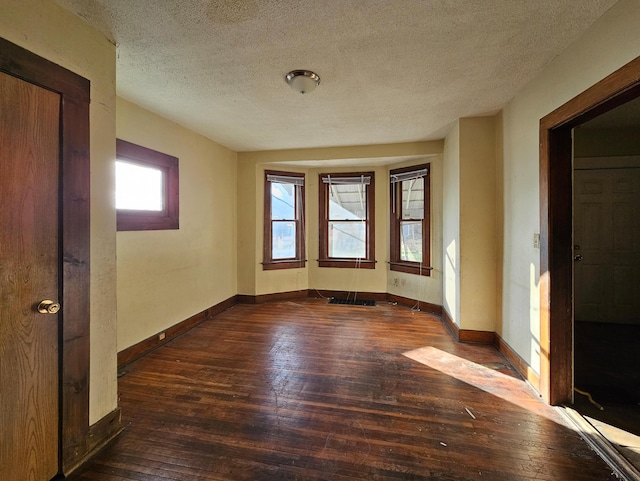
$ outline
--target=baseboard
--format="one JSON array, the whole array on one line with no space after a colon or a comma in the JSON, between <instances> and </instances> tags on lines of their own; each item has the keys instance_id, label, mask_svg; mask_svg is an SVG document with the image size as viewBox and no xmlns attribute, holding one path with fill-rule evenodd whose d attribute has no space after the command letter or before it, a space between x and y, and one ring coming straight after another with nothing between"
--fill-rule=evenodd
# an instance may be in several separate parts
<instances>
[{"instance_id":1,"label":"baseboard","mask_svg":"<svg viewBox=\"0 0 640 481\"><path fill-rule=\"evenodd\" d=\"M390 302L395 302L399 304L411 307L417 306L422 311L437 315L442 316L443 312L442 306L401 296L393 294L387 293L386 296L386 300Z\"/></svg>"},{"instance_id":2,"label":"baseboard","mask_svg":"<svg viewBox=\"0 0 640 481\"><path fill-rule=\"evenodd\" d=\"M521 375L525 379L540 393L540 381L539 377L522 357L520 357L496 332L495 337L495 347L513 366Z\"/></svg>"},{"instance_id":3,"label":"baseboard","mask_svg":"<svg viewBox=\"0 0 640 481\"><path fill-rule=\"evenodd\" d=\"M308 296L308 289L282 292L258 295L251 295L239 294L237 295L238 303L245 304L260 304L268 302L304 298Z\"/></svg>"},{"instance_id":4,"label":"baseboard","mask_svg":"<svg viewBox=\"0 0 640 481\"><path fill-rule=\"evenodd\" d=\"M119 352L117 357L118 369L136 360L164 344L180 336L202 322L215 316L238 303L238 296L232 296L226 300L204 310L179 323L172 326L162 331ZM164 334L164 338L160 339L160 334Z\"/></svg>"},{"instance_id":5,"label":"baseboard","mask_svg":"<svg viewBox=\"0 0 640 481\"><path fill-rule=\"evenodd\" d=\"M447 310L443 306L442 311L442 319L443 323L447 328L456 341L459 341L459 328L454 322Z\"/></svg>"},{"instance_id":6,"label":"baseboard","mask_svg":"<svg viewBox=\"0 0 640 481\"><path fill-rule=\"evenodd\" d=\"M87 451L76 463L65 470L64 475L68 476L95 455L123 431L121 420L121 410L119 406L90 427L89 428L86 443Z\"/></svg>"},{"instance_id":7,"label":"baseboard","mask_svg":"<svg viewBox=\"0 0 640 481\"><path fill-rule=\"evenodd\" d=\"M442 321L449 330L456 341L463 343L487 344L494 345L495 343L495 333L490 331L483 331L460 329L453 321L450 315L445 308L442 308Z\"/></svg>"}]
</instances>

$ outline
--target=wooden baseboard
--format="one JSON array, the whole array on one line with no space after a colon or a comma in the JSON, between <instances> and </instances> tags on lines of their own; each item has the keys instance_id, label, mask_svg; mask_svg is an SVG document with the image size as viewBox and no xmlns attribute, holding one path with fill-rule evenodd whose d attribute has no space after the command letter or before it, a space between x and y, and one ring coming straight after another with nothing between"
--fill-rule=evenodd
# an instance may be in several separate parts
<instances>
[{"instance_id":1,"label":"wooden baseboard","mask_svg":"<svg viewBox=\"0 0 640 481\"><path fill-rule=\"evenodd\" d=\"M252 295L238 294L238 303L245 304L260 304L273 301L279 301L307 297L308 289L282 292L258 295Z\"/></svg>"},{"instance_id":2,"label":"wooden baseboard","mask_svg":"<svg viewBox=\"0 0 640 481\"><path fill-rule=\"evenodd\" d=\"M238 296L233 296L228 299L204 310L179 323L172 326L138 343L123 350L118 353L118 369L145 355L153 350L186 332L202 322L215 316L238 303ZM164 338L160 339L161 334L164 334Z\"/></svg>"},{"instance_id":3,"label":"wooden baseboard","mask_svg":"<svg viewBox=\"0 0 640 481\"><path fill-rule=\"evenodd\" d=\"M525 379L540 393L540 381L539 377L527 363L523 358L521 358L496 332L495 337L495 347L514 367L522 376Z\"/></svg>"},{"instance_id":4,"label":"wooden baseboard","mask_svg":"<svg viewBox=\"0 0 640 481\"><path fill-rule=\"evenodd\" d=\"M79 467L95 455L122 432L123 428L121 422L121 410L119 406L117 408L89 427L86 444L87 450L86 454L79 459L77 463L65 469L64 475L68 476Z\"/></svg>"},{"instance_id":5,"label":"wooden baseboard","mask_svg":"<svg viewBox=\"0 0 640 481\"><path fill-rule=\"evenodd\" d=\"M387 300L387 293L361 292L353 292L333 290L309 289L308 292L308 297L322 297L329 298L333 297L341 299L352 299L355 297L361 299L373 300L378 301L383 301Z\"/></svg>"},{"instance_id":6,"label":"wooden baseboard","mask_svg":"<svg viewBox=\"0 0 640 481\"><path fill-rule=\"evenodd\" d=\"M445 325L448 329L456 341L459 341L459 327L455 324L447 310L443 306L442 311L442 320Z\"/></svg>"},{"instance_id":7,"label":"wooden baseboard","mask_svg":"<svg viewBox=\"0 0 640 481\"><path fill-rule=\"evenodd\" d=\"M442 306L401 296L393 294L387 293L386 300L390 302L395 302L399 304L411 307L417 306L422 311L437 315L442 316L443 310Z\"/></svg>"},{"instance_id":8,"label":"wooden baseboard","mask_svg":"<svg viewBox=\"0 0 640 481\"><path fill-rule=\"evenodd\" d=\"M495 333L490 331L483 331L460 329L453 321L446 309L442 308L442 318L443 322L449 330L454 338L459 342L466 343L486 344L495 345Z\"/></svg>"}]
</instances>

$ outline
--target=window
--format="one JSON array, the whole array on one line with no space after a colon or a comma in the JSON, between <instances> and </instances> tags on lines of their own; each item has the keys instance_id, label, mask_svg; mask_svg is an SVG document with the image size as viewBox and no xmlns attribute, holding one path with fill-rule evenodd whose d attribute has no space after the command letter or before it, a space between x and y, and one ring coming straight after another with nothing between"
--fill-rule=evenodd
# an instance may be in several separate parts
<instances>
[{"instance_id":1,"label":"window","mask_svg":"<svg viewBox=\"0 0 640 481\"><path fill-rule=\"evenodd\" d=\"M263 270L298 268L305 266L304 185L304 174L273 171L265 171L264 204L264 241Z\"/></svg>"},{"instance_id":2,"label":"window","mask_svg":"<svg viewBox=\"0 0 640 481\"><path fill-rule=\"evenodd\" d=\"M419 166L390 170L390 257L390 270L429 276L431 271L430 262L430 188L429 163Z\"/></svg>"},{"instance_id":3,"label":"window","mask_svg":"<svg viewBox=\"0 0 640 481\"><path fill-rule=\"evenodd\" d=\"M374 189L374 173L370 172L360 173L321 174L319 190L320 223L319 230L319 267L328 267L375 268Z\"/></svg>"},{"instance_id":4,"label":"window","mask_svg":"<svg viewBox=\"0 0 640 481\"><path fill-rule=\"evenodd\" d=\"M152 230L179 229L179 193L178 158L167 155L117 138L116 143L116 195L117 231Z\"/></svg>"}]
</instances>

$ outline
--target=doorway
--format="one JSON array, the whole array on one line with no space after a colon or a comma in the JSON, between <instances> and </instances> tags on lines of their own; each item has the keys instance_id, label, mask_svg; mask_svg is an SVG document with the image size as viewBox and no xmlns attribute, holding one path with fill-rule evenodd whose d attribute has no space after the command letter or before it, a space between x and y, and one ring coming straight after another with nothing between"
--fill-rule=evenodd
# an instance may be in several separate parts
<instances>
[{"instance_id":1,"label":"doorway","mask_svg":"<svg viewBox=\"0 0 640 481\"><path fill-rule=\"evenodd\" d=\"M614 215L611 211L598 214L598 209L605 209L602 199L618 195L613 191L618 188L628 189L635 181L633 171L603 172L594 173L576 172L575 184L573 165L574 150L573 137L574 130L610 111L640 97L640 61L639 57L543 118L540 124L541 263L540 289L541 293L541 390L545 400L552 404L571 404L584 401L574 391L578 383L591 382L588 362L606 356L596 367L610 367L622 359L620 351L605 355L601 350L608 341L602 333L591 333L596 323L584 324L579 317L596 318L623 316L629 321L635 316L638 295L632 266L612 269L615 248L597 252L602 246L592 245L597 236L600 244L610 241L601 236L603 227L592 220L599 215L611 217L608 229L613 228ZM628 200L619 203L628 205L619 212L617 222L622 222L620 215L629 221L636 215ZM591 282L598 276L609 279L606 289L600 284ZM633 231L619 230L628 237L617 241L633 242ZM614 330L611 323L605 326L606 335L613 337ZM573 228L574 220L578 223L575 240ZM575 209L584 209L574 216ZM591 240L578 239L591 236Z\"/></svg>"},{"instance_id":2,"label":"doorway","mask_svg":"<svg viewBox=\"0 0 640 481\"><path fill-rule=\"evenodd\" d=\"M12 383L12 390L2 388L2 404L5 409L2 420L0 462L4 474L17 472L11 479L33 479L45 481L53 474L70 472L86 456L91 442L89 436L89 102L90 85L89 81L4 39L0 39L0 73L3 77L3 110L3 121L15 131L4 137L2 142L22 149L23 160L2 158L3 174L12 171L11 177L3 180L3 201L23 209L20 216L13 216L12 226L1 225L3 265L0 280L3 309L12 320L3 334L0 352L3 373ZM28 443L29 460L19 459L14 444L26 443L21 422L14 420L27 415L34 437ZM42 277L40 270L48 270L47 280L42 284L33 281ZM34 235L28 235L25 226L16 222L24 222L33 227ZM45 116L48 120L45 135L40 125ZM45 202L37 201L42 184ZM20 325L21 335L8 337ZM26 254L37 257L35 262L27 261ZM32 374L39 369L41 373L33 381ZM43 398L37 393L41 388L47 393ZM58 313L55 305L58 301L63 306ZM45 154L47 160L31 158ZM43 299L53 303L39 305ZM38 314L38 307L48 313ZM13 189L17 196L6 194ZM29 157L28 167L22 161ZM12 251L4 251L10 243Z\"/></svg>"}]
</instances>

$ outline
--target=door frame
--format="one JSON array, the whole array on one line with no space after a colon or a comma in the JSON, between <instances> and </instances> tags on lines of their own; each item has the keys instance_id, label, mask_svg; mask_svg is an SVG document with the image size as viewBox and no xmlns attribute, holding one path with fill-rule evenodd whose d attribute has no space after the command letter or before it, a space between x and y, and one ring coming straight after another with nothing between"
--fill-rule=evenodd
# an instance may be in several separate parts
<instances>
[{"instance_id":1,"label":"door frame","mask_svg":"<svg viewBox=\"0 0 640 481\"><path fill-rule=\"evenodd\" d=\"M89 393L90 265L89 261L90 233L90 192L89 119L90 81L24 49L0 37L0 71L60 94L60 144L59 225L60 261L59 265L60 289L59 298L63 307L60 313L61 328L59 335L59 423L60 427L59 472L66 474L76 467L88 451L89 439Z\"/></svg>"},{"instance_id":2,"label":"door frame","mask_svg":"<svg viewBox=\"0 0 640 481\"><path fill-rule=\"evenodd\" d=\"M606 112L640 96L640 56L544 117L540 120L540 249L540 391L545 401L554 405L573 402L573 251L573 224L572 220L573 202L572 129Z\"/></svg>"}]
</instances>

